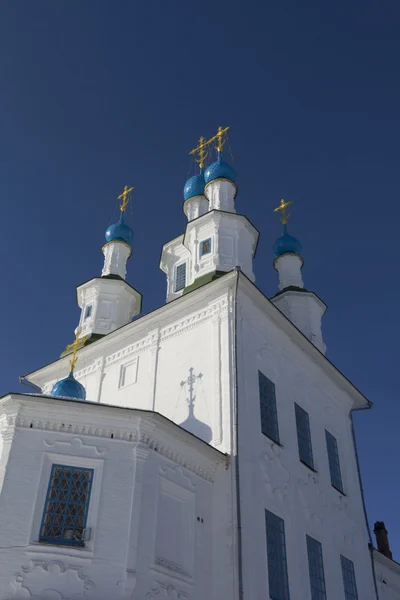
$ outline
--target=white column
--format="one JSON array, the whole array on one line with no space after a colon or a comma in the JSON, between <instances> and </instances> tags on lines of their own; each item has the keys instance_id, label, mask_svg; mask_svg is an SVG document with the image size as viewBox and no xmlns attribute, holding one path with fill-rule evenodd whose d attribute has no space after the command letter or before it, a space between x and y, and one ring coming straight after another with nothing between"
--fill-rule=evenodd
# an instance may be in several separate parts
<instances>
[{"instance_id":1,"label":"white column","mask_svg":"<svg viewBox=\"0 0 400 600\"><path fill-rule=\"evenodd\" d=\"M205 188L205 195L209 201L209 210L218 210L235 213L235 208L234 201L237 189L234 183L226 179L216 179L208 183Z\"/></svg>"},{"instance_id":2,"label":"white column","mask_svg":"<svg viewBox=\"0 0 400 600\"><path fill-rule=\"evenodd\" d=\"M303 260L299 255L293 254L284 254L275 259L274 265L279 274L279 289L282 290L290 286L294 286L302 289L304 286L301 273L301 269L303 265Z\"/></svg>"},{"instance_id":3,"label":"white column","mask_svg":"<svg viewBox=\"0 0 400 600\"><path fill-rule=\"evenodd\" d=\"M183 209L188 221L195 219L204 214L208 211L209 205L208 200L202 195L197 195L199 196L194 196L185 201L184 204Z\"/></svg>"},{"instance_id":4,"label":"white column","mask_svg":"<svg viewBox=\"0 0 400 600\"><path fill-rule=\"evenodd\" d=\"M121 241L112 241L104 245L102 249L105 259L103 269L101 274L102 276L113 275L117 275L121 277L125 280L126 274L126 263L131 254L132 251L129 245Z\"/></svg>"}]
</instances>

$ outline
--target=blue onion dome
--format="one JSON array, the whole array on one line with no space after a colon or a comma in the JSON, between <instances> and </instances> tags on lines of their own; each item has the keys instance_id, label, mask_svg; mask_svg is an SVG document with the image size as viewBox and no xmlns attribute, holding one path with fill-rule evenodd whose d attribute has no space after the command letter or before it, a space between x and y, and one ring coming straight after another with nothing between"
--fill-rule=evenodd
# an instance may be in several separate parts
<instances>
[{"instance_id":1,"label":"blue onion dome","mask_svg":"<svg viewBox=\"0 0 400 600\"><path fill-rule=\"evenodd\" d=\"M105 238L107 242L116 241L122 241L126 243L131 246L133 238L133 231L129 226L125 224L124 219L124 214L121 210L120 217L118 223L110 225L107 230L105 234Z\"/></svg>"},{"instance_id":2,"label":"blue onion dome","mask_svg":"<svg viewBox=\"0 0 400 600\"><path fill-rule=\"evenodd\" d=\"M194 176L188 179L184 187L184 199L185 201L194 196L204 195L205 180L204 179L203 168L200 169L200 174Z\"/></svg>"},{"instance_id":3,"label":"blue onion dome","mask_svg":"<svg viewBox=\"0 0 400 600\"><path fill-rule=\"evenodd\" d=\"M288 234L286 225L285 223L282 236L276 241L273 247L274 251L276 257L289 253L296 254L300 255L301 249L302 248L300 242L294 237Z\"/></svg>"},{"instance_id":4,"label":"blue onion dome","mask_svg":"<svg viewBox=\"0 0 400 600\"><path fill-rule=\"evenodd\" d=\"M236 173L233 168L221 159L221 155L222 154L218 153L218 160L208 166L205 172L204 177L206 184L213 180L220 178L227 179L235 183L236 181Z\"/></svg>"},{"instance_id":5,"label":"blue onion dome","mask_svg":"<svg viewBox=\"0 0 400 600\"><path fill-rule=\"evenodd\" d=\"M70 374L65 378L55 383L52 389L51 394L53 396L63 398L69 398L81 400L86 400L86 391L83 385L76 380L72 372Z\"/></svg>"}]
</instances>

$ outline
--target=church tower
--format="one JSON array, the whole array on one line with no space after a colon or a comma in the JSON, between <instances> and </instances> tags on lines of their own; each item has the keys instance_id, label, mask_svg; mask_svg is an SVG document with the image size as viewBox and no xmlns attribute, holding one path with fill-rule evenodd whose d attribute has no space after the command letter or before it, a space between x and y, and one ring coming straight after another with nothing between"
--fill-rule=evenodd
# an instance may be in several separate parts
<instances>
[{"instance_id":1,"label":"church tower","mask_svg":"<svg viewBox=\"0 0 400 600\"><path fill-rule=\"evenodd\" d=\"M372 564L378 564L369 544L351 422L352 411L371 408L371 402L326 358L320 323L326 305L303 286L301 244L287 232L287 201L280 204L284 231L274 246L280 291L270 300L257 288L252 264L259 232L236 208L239 178L223 152L228 129L220 127L213 137L201 140L191 154L198 164L198 172L185 183L183 209L188 221L184 232L163 246L160 266L167 278L167 303L132 321L140 313L141 295L125 282L126 264L131 252L132 232L124 218L130 187L120 195L120 220L106 231L103 274L78 287L78 302L82 311L75 339L59 359L24 376L41 391L33 394L10 393L0 398L0 600L171 600L377 600ZM379 553L380 569L391 559Z\"/></svg>"}]
</instances>

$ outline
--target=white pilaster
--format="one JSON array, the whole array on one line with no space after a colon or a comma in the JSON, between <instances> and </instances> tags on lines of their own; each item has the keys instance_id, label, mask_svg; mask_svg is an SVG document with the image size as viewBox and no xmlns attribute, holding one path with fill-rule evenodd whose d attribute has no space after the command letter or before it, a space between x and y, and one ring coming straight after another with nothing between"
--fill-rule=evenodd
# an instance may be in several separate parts
<instances>
[{"instance_id":1,"label":"white pilaster","mask_svg":"<svg viewBox=\"0 0 400 600\"><path fill-rule=\"evenodd\" d=\"M237 191L236 185L230 180L221 178L210 181L205 188L205 195L209 202L209 210L218 210L235 213L235 206L234 202Z\"/></svg>"},{"instance_id":2,"label":"white pilaster","mask_svg":"<svg viewBox=\"0 0 400 600\"><path fill-rule=\"evenodd\" d=\"M126 263L132 252L131 247L126 243L122 241L112 241L104 245L102 249L104 256L104 264L101 276L116 275L125 280L126 276Z\"/></svg>"},{"instance_id":3,"label":"white pilaster","mask_svg":"<svg viewBox=\"0 0 400 600\"><path fill-rule=\"evenodd\" d=\"M184 202L183 209L188 221L195 219L207 212L209 207L209 203L207 199L202 195L198 195L190 198Z\"/></svg>"}]
</instances>

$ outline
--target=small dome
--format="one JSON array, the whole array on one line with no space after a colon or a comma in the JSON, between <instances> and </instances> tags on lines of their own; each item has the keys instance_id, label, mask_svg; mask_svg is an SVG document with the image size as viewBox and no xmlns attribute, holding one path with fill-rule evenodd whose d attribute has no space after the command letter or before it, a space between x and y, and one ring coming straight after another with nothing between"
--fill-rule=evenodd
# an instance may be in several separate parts
<instances>
[{"instance_id":1,"label":"small dome","mask_svg":"<svg viewBox=\"0 0 400 600\"><path fill-rule=\"evenodd\" d=\"M186 183L184 187L184 199L185 201L194 196L204 195L205 180L204 179L203 169L202 168L200 174L194 176L189 179Z\"/></svg>"},{"instance_id":2,"label":"small dome","mask_svg":"<svg viewBox=\"0 0 400 600\"><path fill-rule=\"evenodd\" d=\"M125 224L123 214L124 214L121 210L120 217L118 223L110 225L105 234L105 238L107 242L116 241L122 241L126 243L131 246L133 238L133 231L129 226Z\"/></svg>"},{"instance_id":3,"label":"small dome","mask_svg":"<svg viewBox=\"0 0 400 600\"><path fill-rule=\"evenodd\" d=\"M222 161L220 155L217 161L208 166L205 172L204 177L206 183L219 178L224 178L234 182L236 181L236 173L232 167L226 163Z\"/></svg>"},{"instance_id":4,"label":"small dome","mask_svg":"<svg viewBox=\"0 0 400 600\"><path fill-rule=\"evenodd\" d=\"M65 378L57 382L53 387L51 393L52 396L63 398L69 398L81 400L86 400L86 392L84 386L75 379L71 371L67 378Z\"/></svg>"},{"instance_id":5,"label":"small dome","mask_svg":"<svg viewBox=\"0 0 400 600\"><path fill-rule=\"evenodd\" d=\"M273 247L276 258L287 253L292 253L300 255L301 249L302 248L300 242L295 238L287 233L287 228L284 224L284 230L282 235L275 243Z\"/></svg>"}]
</instances>

